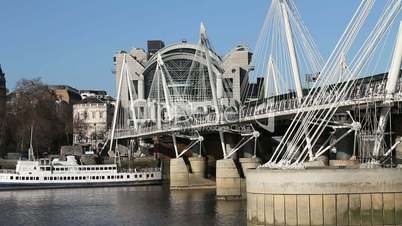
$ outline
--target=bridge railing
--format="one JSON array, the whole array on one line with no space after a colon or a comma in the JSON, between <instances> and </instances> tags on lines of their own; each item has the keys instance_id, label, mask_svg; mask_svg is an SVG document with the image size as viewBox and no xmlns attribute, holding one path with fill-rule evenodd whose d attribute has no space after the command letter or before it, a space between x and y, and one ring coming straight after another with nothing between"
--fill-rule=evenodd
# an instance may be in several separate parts
<instances>
[{"instance_id":1,"label":"bridge railing","mask_svg":"<svg viewBox=\"0 0 402 226\"><path fill-rule=\"evenodd\" d=\"M207 114L192 115L182 120L177 119L163 122L159 127L156 123L147 123L143 124L137 129L130 128L126 129L120 129L116 130L116 137L125 137L146 135L174 131L178 131L197 128L197 129L202 128L223 125L242 121L246 121L255 116L263 116L267 114L277 113L289 111L294 111L302 107L302 105L306 98L314 98L314 96L300 98L293 97L295 98L273 99L266 99L244 104L240 109L238 114L225 115L221 114L218 121L215 113ZM336 102L342 102L346 104L354 102L357 103L362 102L366 103L371 102L385 101L387 99L393 101L397 99L402 99L402 94L398 88L398 92L390 96L384 93L385 88L383 80L380 84L372 83L360 85L356 85L349 93ZM314 102L314 106L303 106L307 108L316 106L317 107L326 105L327 106L334 103L336 96L328 94L329 98L316 98Z\"/></svg>"}]
</instances>

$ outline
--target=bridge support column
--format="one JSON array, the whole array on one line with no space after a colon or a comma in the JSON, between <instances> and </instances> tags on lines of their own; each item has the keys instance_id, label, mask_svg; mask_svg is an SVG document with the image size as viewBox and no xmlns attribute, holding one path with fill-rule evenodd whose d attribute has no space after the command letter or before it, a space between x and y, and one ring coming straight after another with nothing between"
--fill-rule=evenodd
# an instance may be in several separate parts
<instances>
[{"instance_id":1,"label":"bridge support column","mask_svg":"<svg viewBox=\"0 0 402 226\"><path fill-rule=\"evenodd\" d=\"M339 167L350 167L357 166L361 163L355 158L354 153L354 135L355 134L351 133L339 141L335 144L334 148L336 151L336 153L330 153L329 156L329 164L330 166ZM346 133L347 129L337 129L333 136L332 140L336 140L338 139Z\"/></svg>"},{"instance_id":2,"label":"bridge support column","mask_svg":"<svg viewBox=\"0 0 402 226\"><path fill-rule=\"evenodd\" d=\"M237 199L246 198L246 182L245 178L249 169L253 169L257 168L260 164L258 158L241 158L238 163L233 159L225 159L217 161L216 174L216 194L218 199Z\"/></svg>"},{"instance_id":3,"label":"bridge support column","mask_svg":"<svg viewBox=\"0 0 402 226\"><path fill-rule=\"evenodd\" d=\"M216 194L218 199L239 199L241 196L241 178L235 163L233 159L224 159L216 161Z\"/></svg>"},{"instance_id":4,"label":"bridge support column","mask_svg":"<svg viewBox=\"0 0 402 226\"><path fill-rule=\"evenodd\" d=\"M246 180L248 173L250 169L255 169L260 166L260 159L258 158L252 157L254 158L241 158L239 159L242 169L244 176L244 178L241 178L241 195L243 199L246 199L247 195Z\"/></svg>"},{"instance_id":5,"label":"bridge support column","mask_svg":"<svg viewBox=\"0 0 402 226\"><path fill-rule=\"evenodd\" d=\"M402 165L402 144L399 144L396 148L395 152L395 156L396 164ZM397 137L397 139L400 139L400 137Z\"/></svg>"},{"instance_id":6,"label":"bridge support column","mask_svg":"<svg viewBox=\"0 0 402 226\"><path fill-rule=\"evenodd\" d=\"M190 186L189 185L189 172L186 164L183 158L179 158L175 159L171 159L170 162L170 188L175 189L177 189Z\"/></svg>"},{"instance_id":7,"label":"bridge support column","mask_svg":"<svg viewBox=\"0 0 402 226\"><path fill-rule=\"evenodd\" d=\"M206 160L202 157L189 157L188 161L183 158L170 159L170 189L189 189L210 188L215 188L215 184L212 180L205 178Z\"/></svg>"},{"instance_id":8,"label":"bridge support column","mask_svg":"<svg viewBox=\"0 0 402 226\"><path fill-rule=\"evenodd\" d=\"M193 185L202 184L205 180L205 176L206 162L205 158L201 157L190 157L189 159L189 163L191 168L191 172L189 174L189 183Z\"/></svg>"},{"instance_id":9,"label":"bridge support column","mask_svg":"<svg viewBox=\"0 0 402 226\"><path fill-rule=\"evenodd\" d=\"M354 134L350 134L338 142L335 146L336 150L336 159L339 160L349 160L353 155L353 144ZM348 129L339 129L341 130L337 130L334 135L334 139L337 139L343 135L347 130Z\"/></svg>"}]
</instances>

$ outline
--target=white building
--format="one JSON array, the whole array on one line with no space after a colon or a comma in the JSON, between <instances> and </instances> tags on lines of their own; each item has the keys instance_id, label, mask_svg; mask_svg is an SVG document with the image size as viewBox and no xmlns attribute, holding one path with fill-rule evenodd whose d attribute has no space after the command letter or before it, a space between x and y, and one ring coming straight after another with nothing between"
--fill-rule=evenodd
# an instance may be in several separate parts
<instances>
[{"instance_id":1,"label":"white building","mask_svg":"<svg viewBox=\"0 0 402 226\"><path fill-rule=\"evenodd\" d=\"M96 148L100 144L104 143L107 138L107 132L111 126L113 115L113 105L109 102L102 101L98 99L94 98L87 98L78 103L73 106L74 123L73 121L74 135L74 145L85 145L92 146L92 148Z\"/></svg>"}]
</instances>

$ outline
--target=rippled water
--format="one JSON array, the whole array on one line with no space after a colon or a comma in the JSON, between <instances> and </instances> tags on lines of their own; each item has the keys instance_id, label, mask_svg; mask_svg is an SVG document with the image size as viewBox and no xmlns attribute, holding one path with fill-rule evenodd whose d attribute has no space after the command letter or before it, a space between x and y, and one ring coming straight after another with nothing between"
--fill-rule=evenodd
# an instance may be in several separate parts
<instances>
[{"instance_id":1,"label":"rippled water","mask_svg":"<svg viewBox=\"0 0 402 226\"><path fill-rule=\"evenodd\" d=\"M146 186L140 187L93 188L36 190L22 191L0 191L0 225L127 225L177 225L181 226L212 225L226 226L239 225L246 225L246 201L219 201L215 199L215 190L169 191L168 187L160 186Z\"/></svg>"}]
</instances>

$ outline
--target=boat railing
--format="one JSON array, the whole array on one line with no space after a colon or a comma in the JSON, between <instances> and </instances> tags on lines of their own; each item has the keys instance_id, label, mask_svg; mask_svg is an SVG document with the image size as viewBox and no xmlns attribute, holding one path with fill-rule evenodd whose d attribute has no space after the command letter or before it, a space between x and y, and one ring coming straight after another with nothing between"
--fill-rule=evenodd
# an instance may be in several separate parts
<instances>
[{"instance_id":1,"label":"boat railing","mask_svg":"<svg viewBox=\"0 0 402 226\"><path fill-rule=\"evenodd\" d=\"M156 172L160 172L161 170L161 168L135 168L133 169L120 169L119 172L124 173L139 173Z\"/></svg>"}]
</instances>

